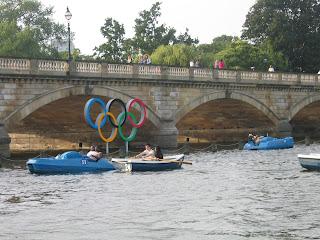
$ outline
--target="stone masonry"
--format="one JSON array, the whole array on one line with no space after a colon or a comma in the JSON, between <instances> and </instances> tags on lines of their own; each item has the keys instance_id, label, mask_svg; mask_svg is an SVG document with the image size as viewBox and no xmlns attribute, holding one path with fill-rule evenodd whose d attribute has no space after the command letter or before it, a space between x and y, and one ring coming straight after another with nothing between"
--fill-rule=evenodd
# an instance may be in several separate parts
<instances>
[{"instance_id":1,"label":"stone masonry","mask_svg":"<svg viewBox=\"0 0 320 240\"><path fill-rule=\"evenodd\" d=\"M201 130L208 134L211 130L216 133L224 129L229 129L238 124L237 129L256 129L259 124L263 127L272 128L271 132L279 136L291 134L294 126L303 126L306 119L315 118L318 107L316 103L320 100L318 75L314 74L268 73L261 72L224 70L219 71L199 68L187 68L141 65L128 65L85 62L72 62L70 66L63 61L18 59L0 59L0 154L4 156L10 156L10 143L19 146L19 134L24 134L30 136L37 131L43 137L53 138L53 131L61 132L60 137L54 136L56 144L65 137L69 137L71 141L76 142L81 136L70 137L73 133L78 133L84 129L83 119L78 112L83 110L83 103L92 96L98 96L108 98L119 98L126 102L132 98L138 97L146 103L148 108L148 123L145 130L141 130L139 141L150 141L163 147L176 147L179 136L188 136L189 132L200 134ZM88 130L89 142L95 133ZM247 120L248 116L255 116L255 119ZM195 123L201 123L200 129ZM231 114L237 112L237 117Z\"/></svg>"}]
</instances>

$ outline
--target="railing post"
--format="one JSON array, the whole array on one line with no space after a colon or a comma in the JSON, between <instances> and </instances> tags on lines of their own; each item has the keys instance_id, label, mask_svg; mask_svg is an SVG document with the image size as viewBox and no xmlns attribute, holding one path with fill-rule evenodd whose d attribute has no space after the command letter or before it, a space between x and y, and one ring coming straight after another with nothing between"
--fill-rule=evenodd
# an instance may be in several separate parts
<instances>
[{"instance_id":1,"label":"railing post","mask_svg":"<svg viewBox=\"0 0 320 240\"><path fill-rule=\"evenodd\" d=\"M189 80L194 80L194 69L195 68L191 67L189 69Z\"/></svg>"},{"instance_id":2,"label":"railing post","mask_svg":"<svg viewBox=\"0 0 320 240\"><path fill-rule=\"evenodd\" d=\"M219 70L217 69L213 69L213 79L216 80L219 78Z\"/></svg>"},{"instance_id":3,"label":"railing post","mask_svg":"<svg viewBox=\"0 0 320 240\"><path fill-rule=\"evenodd\" d=\"M69 70L69 74L67 71L67 75L71 75L77 72L75 71L77 70L76 67L76 65L75 61L71 61L73 60L69 61L68 60Z\"/></svg>"},{"instance_id":4,"label":"railing post","mask_svg":"<svg viewBox=\"0 0 320 240\"><path fill-rule=\"evenodd\" d=\"M161 79L168 79L168 71L167 70L168 68L164 66L161 66L160 69L161 75Z\"/></svg>"},{"instance_id":5,"label":"railing post","mask_svg":"<svg viewBox=\"0 0 320 240\"><path fill-rule=\"evenodd\" d=\"M301 84L301 74L299 74L301 73L297 74L297 84Z\"/></svg>"},{"instance_id":6,"label":"railing post","mask_svg":"<svg viewBox=\"0 0 320 240\"><path fill-rule=\"evenodd\" d=\"M101 63L101 77L107 77L108 73L108 64L106 63Z\"/></svg>"},{"instance_id":7,"label":"railing post","mask_svg":"<svg viewBox=\"0 0 320 240\"><path fill-rule=\"evenodd\" d=\"M132 74L133 78L138 78L139 74L139 64L134 64L132 70L133 71Z\"/></svg>"},{"instance_id":8,"label":"railing post","mask_svg":"<svg viewBox=\"0 0 320 240\"><path fill-rule=\"evenodd\" d=\"M241 82L241 71L237 70L236 73L236 82Z\"/></svg>"},{"instance_id":9,"label":"railing post","mask_svg":"<svg viewBox=\"0 0 320 240\"><path fill-rule=\"evenodd\" d=\"M29 60L30 62L30 73L31 75L35 75L38 74L39 70L39 64L38 60L34 59Z\"/></svg>"}]
</instances>

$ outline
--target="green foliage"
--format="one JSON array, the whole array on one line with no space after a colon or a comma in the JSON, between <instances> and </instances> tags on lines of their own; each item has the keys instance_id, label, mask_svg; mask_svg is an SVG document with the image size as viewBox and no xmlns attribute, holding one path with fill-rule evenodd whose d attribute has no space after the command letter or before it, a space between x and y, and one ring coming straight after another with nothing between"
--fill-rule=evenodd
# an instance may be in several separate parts
<instances>
[{"instance_id":1,"label":"green foliage","mask_svg":"<svg viewBox=\"0 0 320 240\"><path fill-rule=\"evenodd\" d=\"M203 44L199 45L197 49L199 53L200 59L201 64L204 66L210 66L213 64L216 59L215 54L225 49L230 46L233 40L237 40L239 38L231 36L223 35L213 39L211 44Z\"/></svg>"},{"instance_id":2,"label":"green foliage","mask_svg":"<svg viewBox=\"0 0 320 240\"><path fill-rule=\"evenodd\" d=\"M122 62L125 60L124 51L125 47L124 40L124 36L125 32L123 24L121 24L117 21L112 19L113 18L106 18L104 26L101 27L101 31L102 35L106 38L106 42L99 46L100 47L95 48L95 56L96 56L109 62Z\"/></svg>"},{"instance_id":3,"label":"green foliage","mask_svg":"<svg viewBox=\"0 0 320 240\"><path fill-rule=\"evenodd\" d=\"M254 45L242 40L238 40L233 42L226 48L215 55L215 59L222 59L226 62L226 67L230 69L236 69L249 70L252 66L257 70L266 71L269 65L276 66L277 70L285 70L287 66L287 62L283 55L274 51L271 46L267 44L259 46Z\"/></svg>"},{"instance_id":4,"label":"green foliage","mask_svg":"<svg viewBox=\"0 0 320 240\"><path fill-rule=\"evenodd\" d=\"M57 57L58 53L51 46L51 40L56 39L61 39L67 35L64 26L53 22L51 18L54 9L44 7L39 1L33 0L0 0L0 22L2 23L1 41L7 41L7 46L1 46L0 56L1 55L20 57Z\"/></svg>"},{"instance_id":5,"label":"green foliage","mask_svg":"<svg viewBox=\"0 0 320 240\"><path fill-rule=\"evenodd\" d=\"M198 38L193 39L190 35L189 33L189 29L187 27L185 33L181 34L177 36L175 42L174 40L174 44L184 44L189 45L198 44L199 42Z\"/></svg>"},{"instance_id":6,"label":"green foliage","mask_svg":"<svg viewBox=\"0 0 320 240\"><path fill-rule=\"evenodd\" d=\"M34 31L29 28L25 28L21 31L15 22L2 21L0 24L0 55L4 56L13 57L27 57L34 58L41 57L41 53L39 44L34 37Z\"/></svg>"},{"instance_id":7,"label":"green foliage","mask_svg":"<svg viewBox=\"0 0 320 240\"><path fill-rule=\"evenodd\" d=\"M135 35L132 40L133 46L135 48L140 48L143 53L151 54L158 46L163 45L167 45L171 43L174 43L176 30L173 28L167 27L163 24L159 25L158 23L158 19L161 15L160 8L161 2L156 2L149 10L145 10L139 13L139 18L135 19Z\"/></svg>"},{"instance_id":8,"label":"green foliage","mask_svg":"<svg viewBox=\"0 0 320 240\"><path fill-rule=\"evenodd\" d=\"M95 60L94 56L82 54L81 53L80 49L76 48L71 52L71 54L72 60L76 60L89 61L93 61ZM64 60L68 59L68 51L63 51L65 52L59 52L59 56L56 58L64 59Z\"/></svg>"},{"instance_id":9,"label":"green foliage","mask_svg":"<svg viewBox=\"0 0 320 240\"><path fill-rule=\"evenodd\" d=\"M197 55L196 50L197 49L193 46L182 44L177 44L173 45L162 45L156 49L152 55L151 56L152 62L155 64L165 65L182 66L189 66L189 63L191 59L196 59Z\"/></svg>"},{"instance_id":10,"label":"green foliage","mask_svg":"<svg viewBox=\"0 0 320 240\"><path fill-rule=\"evenodd\" d=\"M250 9L245 22L243 32L243 38L258 43L263 43L267 40L276 51L282 52L288 60L290 70L296 71L301 69L305 71L312 72L318 71L319 67L320 51L320 33L319 29L320 23L320 0L258 0L254 6Z\"/></svg>"}]
</instances>

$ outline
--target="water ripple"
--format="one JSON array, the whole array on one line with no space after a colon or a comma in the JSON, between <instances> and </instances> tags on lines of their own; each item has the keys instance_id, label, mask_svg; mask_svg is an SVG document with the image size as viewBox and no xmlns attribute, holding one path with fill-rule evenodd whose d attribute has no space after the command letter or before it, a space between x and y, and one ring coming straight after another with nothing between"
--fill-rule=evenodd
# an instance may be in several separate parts
<instances>
[{"instance_id":1,"label":"water ripple","mask_svg":"<svg viewBox=\"0 0 320 240\"><path fill-rule=\"evenodd\" d=\"M29 174L26 170L16 169L0 169L0 210L1 224L0 239L181 239L185 240L190 239L286 239L290 240L311 239L320 239L320 210L318 206L320 199L320 173L303 170L299 164L296 155L300 153L320 152L320 145L314 145L307 147L300 145L293 149L278 151L224 151L213 153L209 152L193 154L186 157L195 164L178 171L137 173L129 174L114 172L107 172L98 174L63 175L41 176Z\"/></svg>"}]
</instances>

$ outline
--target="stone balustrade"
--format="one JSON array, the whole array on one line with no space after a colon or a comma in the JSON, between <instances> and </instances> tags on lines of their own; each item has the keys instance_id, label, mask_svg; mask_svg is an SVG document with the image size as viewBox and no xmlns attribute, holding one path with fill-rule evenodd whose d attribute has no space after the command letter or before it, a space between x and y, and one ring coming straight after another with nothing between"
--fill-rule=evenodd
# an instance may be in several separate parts
<instances>
[{"instance_id":1,"label":"stone balustrade","mask_svg":"<svg viewBox=\"0 0 320 240\"><path fill-rule=\"evenodd\" d=\"M152 65L112 64L92 62L71 62L69 66L68 61L27 59L0 58L0 74L24 74L56 76L100 77L105 78L133 78L137 79L142 78L154 79L185 80L216 81L225 80L241 82L264 82L272 84L300 84L313 85L318 84L320 76L316 74L269 72L241 71L233 70L214 70L207 68L193 68L173 67Z\"/></svg>"}]
</instances>

